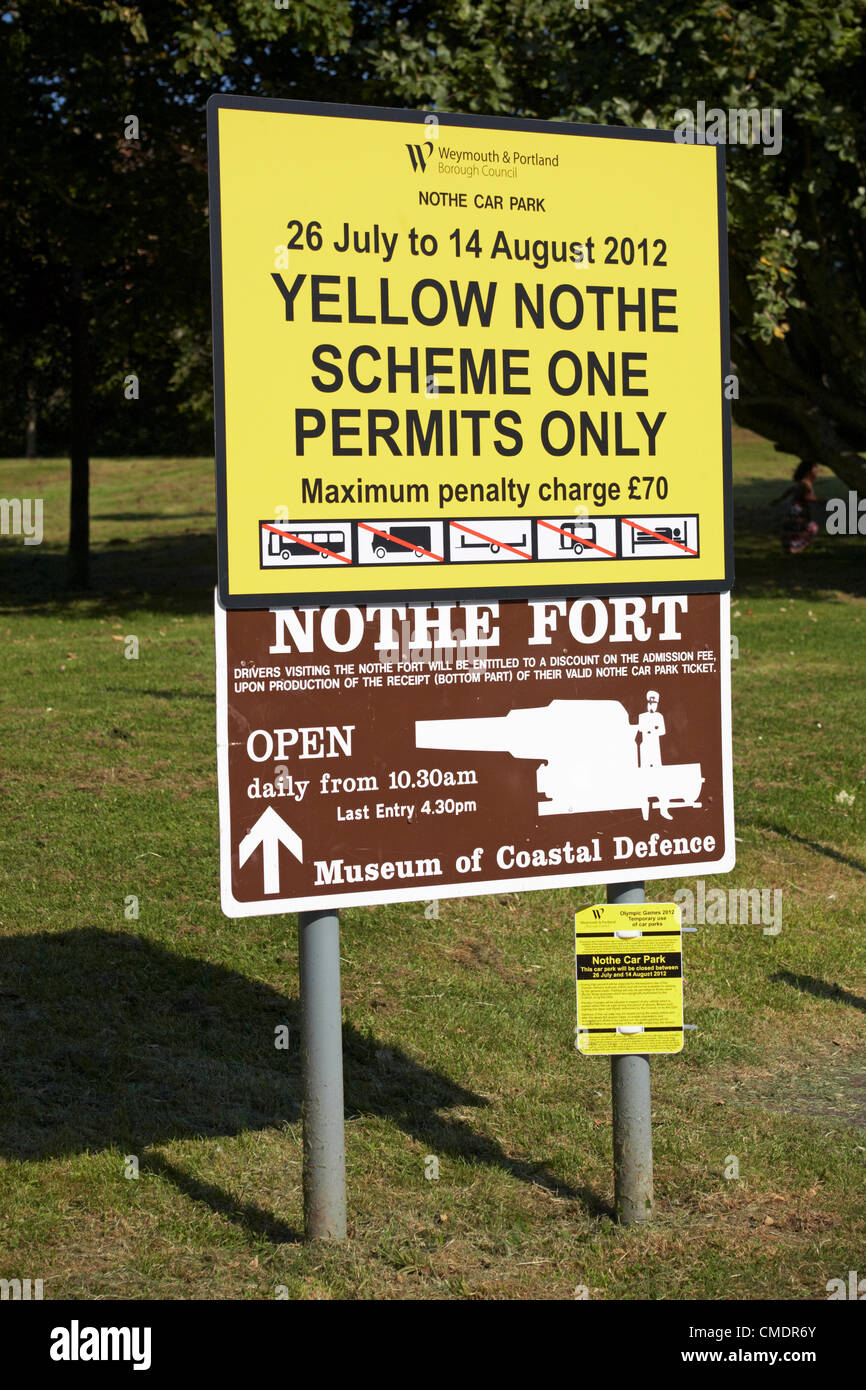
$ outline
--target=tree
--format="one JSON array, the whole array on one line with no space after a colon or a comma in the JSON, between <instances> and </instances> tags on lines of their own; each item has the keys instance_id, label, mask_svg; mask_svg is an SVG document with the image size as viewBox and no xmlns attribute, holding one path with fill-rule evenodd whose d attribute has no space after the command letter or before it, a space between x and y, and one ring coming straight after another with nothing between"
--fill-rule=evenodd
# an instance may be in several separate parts
<instances>
[{"instance_id":1,"label":"tree","mask_svg":"<svg viewBox=\"0 0 866 1390\"><path fill-rule=\"evenodd\" d=\"M570 1L447 0L432 11L425 4L377 7L374 80L364 99L377 100L384 89L411 105L673 129L681 110L762 108L782 114L783 143L778 154L764 155L760 146L732 146L727 150L732 338L739 390L734 419L774 441L781 451L825 464L853 488L866 492L866 229L866 43L863 0L796 0L758 7L707 0L621 0L579 8Z\"/></svg>"},{"instance_id":2,"label":"tree","mask_svg":"<svg viewBox=\"0 0 866 1390\"><path fill-rule=\"evenodd\" d=\"M674 128L679 111L698 107L781 109L784 135L778 155L738 146L728 149L732 326L739 390L734 417L799 457L822 461L852 487L866 489L866 347L864 297L864 63L863 0L779 0L758 9L717 0L593 0L584 10L569 0L380 0L293 0L289 6L246 0L195 4L174 0L125 5L116 0L20 0L5 11L0 52L0 118L7 133L7 176L0 199L0 250L7 292L0 319L4 359L12 343L19 379L27 381L28 354L62 362L69 387L72 475L71 576L86 580L88 471L94 408L141 362L200 415L207 407L208 280L203 109L212 91ZM127 115L139 118L138 140L125 131Z\"/></svg>"},{"instance_id":3,"label":"tree","mask_svg":"<svg viewBox=\"0 0 866 1390\"><path fill-rule=\"evenodd\" d=\"M234 37L241 30L262 46L309 22L316 41L328 45L332 5L320 23L315 4L295 4L291 25L275 8L244 0L229 8L234 28L226 31L209 7L158 2L143 8L106 1L23 0L5 11L0 52L0 120L7 135L6 171L0 203L0 254L10 291L0 314L4 343L15 342L21 363L50 326L54 363L67 382L70 473L69 583L83 588L89 577L89 470L94 410L107 388L132 400L169 355L177 382L188 384L191 363L200 372L209 319L204 103L215 79L240 82L246 69Z\"/></svg>"}]
</instances>

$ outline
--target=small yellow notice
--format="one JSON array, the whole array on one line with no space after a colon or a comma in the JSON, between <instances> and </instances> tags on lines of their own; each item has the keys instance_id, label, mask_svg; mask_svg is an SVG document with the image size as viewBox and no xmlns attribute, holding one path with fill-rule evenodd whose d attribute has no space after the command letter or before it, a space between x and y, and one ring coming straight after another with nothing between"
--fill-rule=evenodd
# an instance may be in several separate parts
<instances>
[{"instance_id":1,"label":"small yellow notice","mask_svg":"<svg viewBox=\"0 0 866 1390\"><path fill-rule=\"evenodd\" d=\"M576 1049L588 1055L675 1053L683 1048L682 942L680 908L676 903L633 905L597 905L578 912L575 918L577 1017Z\"/></svg>"}]
</instances>

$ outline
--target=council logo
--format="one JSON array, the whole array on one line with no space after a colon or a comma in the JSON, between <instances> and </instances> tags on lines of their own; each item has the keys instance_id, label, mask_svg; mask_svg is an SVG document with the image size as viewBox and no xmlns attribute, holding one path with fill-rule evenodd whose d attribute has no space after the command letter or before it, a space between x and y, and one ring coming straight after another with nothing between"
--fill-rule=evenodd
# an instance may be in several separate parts
<instances>
[{"instance_id":1,"label":"council logo","mask_svg":"<svg viewBox=\"0 0 866 1390\"><path fill-rule=\"evenodd\" d=\"M417 144L407 144L406 147L411 161L412 169L416 172L420 171L425 173L428 161L433 152L434 147L432 142L428 141L421 145Z\"/></svg>"}]
</instances>

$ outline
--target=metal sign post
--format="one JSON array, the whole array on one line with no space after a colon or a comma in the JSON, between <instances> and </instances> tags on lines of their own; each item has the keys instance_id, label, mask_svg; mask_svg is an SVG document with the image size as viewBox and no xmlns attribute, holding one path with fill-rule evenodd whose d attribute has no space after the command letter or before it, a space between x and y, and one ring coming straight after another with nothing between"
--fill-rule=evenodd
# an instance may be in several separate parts
<instances>
[{"instance_id":1,"label":"metal sign post","mask_svg":"<svg viewBox=\"0 0 866 1390\"><path fill-rule=\"evenodd\" d=\"M614 1157L615 1205L619 1222L627 1226L644 1224L651 1220L653 1203L653 1175L649 1055L644 1054L611 1055L612 1118ZM645 903L644 882L608 885L607 902L614 905Z\"/></svg>"},{"instance_id":2,"label":"metal sign post","mask_svg":"<svg viewBox=\"0 0 866 1390\"><path fill-rule=\"evenodd\" d=\"M303 1173L305 1232L307 1240L345 1241L346 1237L346 1192L339 936L338 912L332 908L298 914L303 1086Z\"/></svg>"}]
</instances>

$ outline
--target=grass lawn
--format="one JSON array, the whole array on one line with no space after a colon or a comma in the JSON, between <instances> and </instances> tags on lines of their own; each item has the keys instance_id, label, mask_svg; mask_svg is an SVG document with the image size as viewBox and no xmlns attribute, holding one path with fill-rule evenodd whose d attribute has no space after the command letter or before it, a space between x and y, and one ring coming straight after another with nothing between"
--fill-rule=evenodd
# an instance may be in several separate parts
<instances>
[{"instance_id":1,"label":"grass lawn","mask_svg":"<svg viewBox=\"0 0 866 1390\"><path fill-rule=\"evenodd\" d=\"M827 1280L866 1269L866 1077L864 1073L866 825L866 582L863 539L821 536L805 556L783 556L767 504L783 489L792 464L754 436L735 435L738 576L732 612L737 869L709 886L782 890L782 932L769 937L759 925L705 926L685 941L687 1037L683 1054L652 1062L656 1220L641 1231L613 1223L609 1063L574 1052L573 913L604 892L551 891L440 902L438 920L416 904L344 911L342 933L350 1235L345 1248L303 1246L296 935L294 918L225 919L218 898L212 591L216 571L211 460L100 460L93 465L94 585L87 599L62 599L68 482L65 460L0 462L0 497L43 497L46 541L38 547L0 538L0 792L0 1277L43 1278L45 1298L272 1299L279 1285L293 1298L570 1298L581 1284L593 1299L825 1299ZM695 880L649 883L656 901ZM277 1025L289 1024L289 1050L274 1048ZM139 659L127 659L127 636L138 638ZM825 477L822 496L847 490Z\"/></svg>"}]
</instances>

